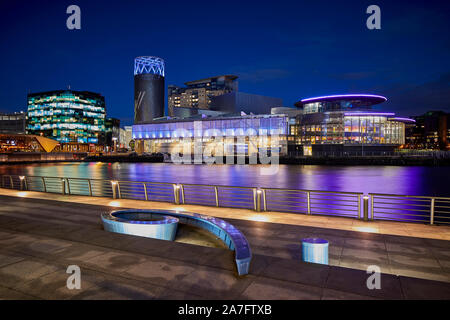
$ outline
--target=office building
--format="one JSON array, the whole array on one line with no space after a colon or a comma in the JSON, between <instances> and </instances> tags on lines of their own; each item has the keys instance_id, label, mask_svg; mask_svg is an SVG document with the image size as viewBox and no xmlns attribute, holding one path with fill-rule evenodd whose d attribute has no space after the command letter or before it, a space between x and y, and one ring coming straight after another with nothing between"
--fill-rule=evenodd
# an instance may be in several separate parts
<instances>
[{"instance_id":1,"label":"office building","mask_svg":"<svg viewBox=\"0 0 450 320\"><path fill-rule=\"evenodd\" d=\"M168 103L169 117L182 118L186 118L200 114L204 114L214 116L218 116L229 113L237 113L242 111L247 114L269 114L271 109L275 107L281 107L283 104L282 99L253 94L246 93L238 91L238 77L234 75L223 75L187 82L185 83L186 87L180 87L169 84L168 91Z\"/></svg>"},{"instance_id":2,"label":"office building","mask_svg":"<svg viewBox=\"0 0 450 320\"><path fill-rule=\"evenodd\" d=\"M119 145L119 149L124 150L129 150L133 149L132 146L131 142L133 138L132 137L132 126L125 126L122 128L120 128Z\"/></svg>"},{"instance_id":3,"label":"office building","mask_svg":"<svg viewBox=\"0 0 450 320\"><path fill-rule=\"evenodd\" d=\"M48 92L32 93L28 95L28 99L27 126L26 130L28 134L38 135L50 138L56 140L62 144L61 151L88 151L93 148L97 149L105 143L105 119L106 109L104 97L100 94L86 91L58 90ZM90 144L92 148L88 147Z\"/></svg>"},{"instance_id":4,"label":"office building","mask_svg":"<svg viewBox=\"0 0 450 320\"><path fill-rule=\"evenodd\" d=\"M413 149L450 150L450 128L449 124L450 118L450 114L442 111L427 111L424 115L412 117L416 121L413 125L406 127L406 141L405 148Z\"/></svg>"},{"instance_id":5,"label":"office building","mask_svg":"<svg viewBox=\"0 0 450 320\"><path fill-rule=\"evenodd\" d=\"M198 110L211 110L212 97L218 96L238 90L237 76L231 75L223 75L187 82L185 83L186 87L180 87L173 85L168 85L168 115L171 117L176 117L183 118L198 114Z\"/></svg>"},{"instance_id":6,"label":"office building","mask_svg":"<svg viewBox=\"0 0 450 320\"><path fill-rule=\"evenodd\" d=\"M109 149L106 151L116 151L119 143L120 135L120 120L115 118L106 118L105 121L105 146Z\"/></svg>"},{"instance_id":7,"label":"office building","mask_svg":"<svg viewBox=\"0 0 450 320\"><path fill-rule=\"evenodd\" d=\"M24 134L26 131L26 113L22 111L21 112L7 113L0 113L0 134Z\"/></svg>"}]
</instances>

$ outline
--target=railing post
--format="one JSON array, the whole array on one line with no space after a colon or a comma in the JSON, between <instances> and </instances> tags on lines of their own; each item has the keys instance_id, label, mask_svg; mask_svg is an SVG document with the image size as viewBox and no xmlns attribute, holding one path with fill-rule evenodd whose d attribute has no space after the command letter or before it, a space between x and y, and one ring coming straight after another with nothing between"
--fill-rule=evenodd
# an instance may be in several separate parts
<instances>
[{"instance_id":1,"label":"railing post","mask_svg":"<svg viewBox=\"0 0 450 320\"><path fill-rule=\"evenodd\" d=\"M148 201L148 196L146 183L145 182L143 183L145 198L145 200Z\"/></svg>"},{"instance_id":2,"label":"railing post","mask_svg":"<svg viewBox=\"0 0 450 320\"><path fill-rule=\"evenodd\" d=\"M216 207L219 207L219 202L218 191L218 187L216 186L214 186L215 195Z\"/></svg>"},{"instance_id":3,"label":"railing post","mask_svg":"<svg viewBox=\"0 0 450 320\"><path fill-rule=\"evenodd\" d=\"M371 204L370 205L371 219L373 222L374 218L374 195L370 195L370 202Z\"/></svg>"},{"instance_id":4,"label":"railing post","mask_svg":"<svg viewBox=\"0 0 450 320\"><path fill-rule=\"evenodd\" d=\"M113 199L116 199L117 198L116 189L117 182L115 181L111 181L112 190L113 194Z\"/></svg>"},{"instance_id":5,"label":"railing post","mask_svg":"<svg viewBox=\"0 0 450 320\"><path fill-rule=\"evenodd\" d=\"M430 216L430 224L433 225L434 223L434 217L435 203L435 199L434 197L432 198L431 199Z\"/></svg>"},{"instance_id":6,"label":"railing post","mask_svg":"<svg viewBox=\"0 0 450 320\"><path fill-rule=\"evenodd\" d=\"M180 186L181 192L181 196L182 198L181 197L182 204L185 204L185 196L184 189L184 185L181 184Z\"/></svg>"},{"instance_id":7,"label":"railing post","mask_svg":"<svg viewBox=\"0 0 450 320\"><path fill-rule=\"evenodd\" d=\"M260 188L255 188L254 194L256 195L255 202L255 211L260 212L261 210L261 198L262 190L258 189Z\"/></svg>"},{"instance_id":8,"label":"railing post","mask_svg":"<svg viewBox=\"0 0 450 320\"><path fill-rule=\"evenodd\" d=\"M19 176L20 184L20 189L21 191L24 190L24 183L25 177L23 176Z\"/></svg>"},{"instance_id":9,"label":"railing post","mask_svg":"<svg viewBox=\"0 0 450 320\"><path fill-rule=\"evenodd\" d=\"M307 191L307 214L310 215L311 213L311 202L310 191Z\"/></svg>"},{"instance_id":10,"label":"railing post","mask_svg":"<svg viewBox=\"0 0 450 320\"><path fill-rule=\"evenodd\" d=\"M263 195L263 210L266 211L267 211L267 205L266 194L266 190L264 189L262 189Z\"/></svg>"},{"instance_id":11,"label":"railing post","mask_svg":"<svg viewBox=\"0 0 450 320\"><path fill-rule=\"evenodd\" d=\"M70 186L70 178L66 178L67 184L67 192L70 196L71 193Z\"/></svg>"},{"instance_id":12,"label":"railing post","mask_svg":"<svg viewBox=\"0 0 450 320\"><path fill-rule=\"evenodd\" d=\"M63 177L61 180L61 191L62 195L65 195L66 193L66 189L65 180Z\"/></svg>"},{"instance_id":13,"label":"railing post","mask_svg":"<svg viewBox=\"0 0 450 320\"><path fill-rule=\"evenodd\" d=\"M121 194L120 183L121 182L117 181L117 186L118 196L120 200L122 198Z\"/></svg>"},{"instance_id":14,"label":"railing post","mask_svg":"<svg viewBox=\"0 0 450 320\"><path fill-rule=\"evenodd\" d=\"M180 204L179 197L179 185L177 184L173 184L174 198L174 203L176 204Z\"/></svg>"},{"instance_id":15,"label":"railing post","mask_svg":"<svg viewBox=\"0 0 450 320\"><path fill-rule=\"evenodd\" d=\"M363 197L363 219L364 221L368 221L369 213L368 214L369 208L369 196L365 195Z\"/></svg>"},{"instance_id":16,"label":"railing post","mask_svg":"<svg viewBox=\"0 0 450 320\"><path fill-rule=\"evenodd\" d=\"M88 181L88 183L89 193L91 197L93 195L92 190L91 180L89 178Z\"/></svg>"},{"instance_id":17,"label":"railing post","mask_svg":"<svg viewBox=\"0 0 450 320\"><path fill-rule=\"evenodd\" d=\"M11 189L14 189L14 185L12 176L10 174L9 179L10 177L10 183Z\"/></svg>"},{"instance_id":18,"label":"railing post","mask_svg":"<svg viewBox=\"0 0 450 320\"><path fill-rule=\"evenodd\" d=\"M43 186L44 190L44 192L47 192L46 183L45 184L45 179L46 178L42 177Z\"/></svg>"}]
</instances>

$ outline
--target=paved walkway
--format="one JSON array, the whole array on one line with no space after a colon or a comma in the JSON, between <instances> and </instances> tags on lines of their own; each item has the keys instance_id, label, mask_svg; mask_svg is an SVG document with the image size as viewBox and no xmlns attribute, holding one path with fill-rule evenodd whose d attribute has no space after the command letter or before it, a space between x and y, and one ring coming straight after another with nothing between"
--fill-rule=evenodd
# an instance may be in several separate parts
<instances>
[{"instance_id":1,"label":"paved walkway","mask_svg":"<svg viewBox=\"0 0 450 320\"><path fill-rule=\"evenodd\" d=\"M47 199L79 203L94 204L115 207L150 209L183 210L225 218L276 223L283 224L307 226L340 230L403 236L446 240L450 240L450 226L435 226L424 224L387 221L372 221L366 222L353 218L321 216L276 212L257 212L245 209L227 208L222 208L194 205L176 205L171 203L121 199L114 200L110 198L79 196L64 196L59 194L55 194L38 192L20 192L16 190L4 189L0 188L0 195L6 195L42 199Z\"/></svg>"},{"instance_id":2,"label":"paved walkway","mask_svg":"<svg viewBox=\"0 0 450 320\"><path fill-rule=\"evenodd\" d=\"M111 210L110 206L93 205L38 199L0 196L0 298L81 299L148 299L152 298L191 299L345 299L414 299L437 298L450 299L450 283L408 277L408 272L416 272L412 276L430 278L432 272L439 274L440 280L448 281L448 269L450 265L450 242L441 240L394 236L370 233L244 220L229 220L245 233L251 244L254 255L249 276L237 277L232 252L224 249L205 247L109 233L102 230L99 215L103 210ZM304 263L298 260L300 237L312 235L322 236L330 240L330 260L336 262L336 258L354 268L361 263L381 262L387 255L387 265L401 276L382 274L382 290L368 290L366 286L367 275L365 271L335 266L327 266ZM82 272L82 290L71 290L66 289L66 267L72 264L80 265ZM440 266L429 266L433 258ZM211 214L217 208L209 208ZM45 197L54 195L38 194Z\"/></svg>"}]
</instances>

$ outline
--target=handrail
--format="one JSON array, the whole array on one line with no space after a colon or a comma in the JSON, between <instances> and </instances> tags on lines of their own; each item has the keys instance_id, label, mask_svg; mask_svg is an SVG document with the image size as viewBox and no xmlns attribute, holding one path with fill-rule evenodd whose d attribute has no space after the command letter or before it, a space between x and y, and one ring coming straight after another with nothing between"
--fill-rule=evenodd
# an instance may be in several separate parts
<instances>
[{"instance_id":1,"label":"handrail","mask_svg":"<svg viewBox=\"0 0 450 320\"><path fill-rule=\"evenodd\" d=\"M257 211L289 212L313 215L330 215L372 220L390 220L420 222L427 221L431 224L450 223L446 219L450 218L450 207L446 206L450 201L450 197L401 195L397 194L371 193L340 191L329 191L264 187L252 186L254 187L162 182L103 179L33 176L1 175L0 187L23 190L58 193L72 195L103 196L121 199L133 199L137 200L171 202L177 204L193 204L218 207L226 207L246 209ZM368 205L363 205L362 196Z\"/></svg>"},{"instance_id":2,"label":"handrail","mask_svg":"<svg viewBox=\"0 0 450 320\"><path fill-rule=\"evenodd\" d=\"M424 196L406 195L393 194L375 193L367 193L370 195L379 196L398 197L417 198L427 198L425 199L437 198L441 199L450 200L450 197L434 196Z\"/></svg>"},{"instance_id":3,"label":"handrail","mask_svg":"<svg viewBox=\"0 0 450 320\"><path fill-rule=\"evenodd\" d=\"M450 224L447 220L450 216L450 210L443 211L435 209L437 208L450 209L450 207L437 205L440 203L448 203L450 199L449 197L434 196L420 196L376 193L369 193L371 200L371 209L372 215L371 220L378 219L398 220L405 221L424 222L428 221L430 225L439 224Z\"/></svg>"},{"instance_id":4,"label":"handrail","mask_svg":"<svg viewBox=\"0 0 450 320\"><path fill-rule=\"evenodd\" d=\"M305 192L323 193L327 193L348 194L359 194L361 195L365 193L361 192L357 192L339 191L326 191L316 190L298 189L293 189L279 188L267 187L263 187L260 189L269 190L281 190L286 191Z\"/></svg>"}]
</instances>

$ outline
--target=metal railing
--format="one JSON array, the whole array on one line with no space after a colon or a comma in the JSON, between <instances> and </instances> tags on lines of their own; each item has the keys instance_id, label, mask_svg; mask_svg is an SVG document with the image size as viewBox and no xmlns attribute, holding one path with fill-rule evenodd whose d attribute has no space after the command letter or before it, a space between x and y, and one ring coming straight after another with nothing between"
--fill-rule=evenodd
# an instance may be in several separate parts
<instances>
[{"instance_id":1,"label":"metal railing","mask_svg":"<svg viewBox=\"0 0 450 320\"><path fill-rule=\"evenodd\" d=\"M337 216L357 218L367 220L389 220L438 224L450 224L450 198L369 193L365 195L360 192L342 192L310 190L209 185L135 181L122 181L97 179L7 175L1 175L0 187L28 191L35 191L73 195L108 197L115 199L127 199L168 202L179 204L185 204L248 209L258 211L265 211L299 213L313 215Z\"/></svg>"},{"instance_id":2,"label":"metal railing","mask_svg":"<svg viewBox=\"0 0 450 320\"><path fill-rule=\"evenodd\" d=\"M371 220L379 219L380 220L389 220L426 223L433 224L450 224L450 198L446 197L416 196L387 194L369 193L370 199L370 204Z\"/></svg>"}]
</instances>

